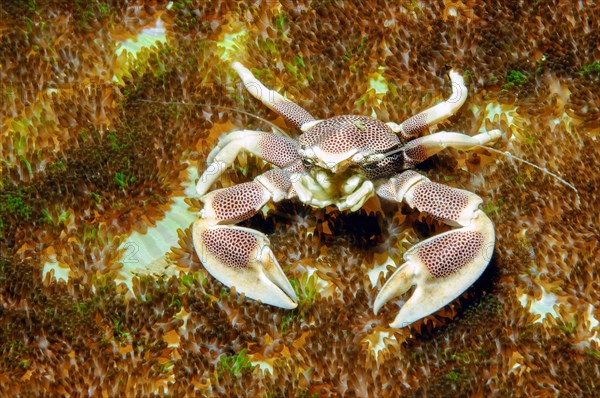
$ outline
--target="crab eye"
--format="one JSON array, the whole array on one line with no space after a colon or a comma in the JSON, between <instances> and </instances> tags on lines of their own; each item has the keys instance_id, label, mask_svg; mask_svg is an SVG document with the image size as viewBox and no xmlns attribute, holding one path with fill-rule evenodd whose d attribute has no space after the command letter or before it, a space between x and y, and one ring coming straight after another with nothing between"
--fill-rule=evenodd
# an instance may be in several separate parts
<instances>
[{"instance_id":1,"label":"crab eye","mask_svg":"<svg viewBox=\"0 0 600 398\"><path fill-rule=\"evenodd\" d=\"M312 167L312 163L309 159L303 158L302 161L303 165L306 169L310 169Z\"/></svg>"}]
</instances>

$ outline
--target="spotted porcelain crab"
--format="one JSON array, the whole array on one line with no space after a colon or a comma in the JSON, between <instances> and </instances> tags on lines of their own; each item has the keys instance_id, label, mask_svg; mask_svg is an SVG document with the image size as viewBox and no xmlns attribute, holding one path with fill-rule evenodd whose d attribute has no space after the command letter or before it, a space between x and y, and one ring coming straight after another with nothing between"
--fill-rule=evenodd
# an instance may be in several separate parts
<instances>
[{"instance_id":1,"label":"spotted porcelain crab","mask_svg":"<svg viewBox=\"0 0 600 398\"><path fill-rule=\"evenodd\" d=\"M453 70L449 73L453 88L450 98L398 124L358 115L342 115L318 121L307 111L278 93L265 87L246 67L236 61L233 67L250 93L302 132L297 140L273 133L249 130L234 131L222 137L208 156L208 166L198 181L197 191L205 205L193 226L193 242L201 261L210 274L227 286L233 286L247 297L290 310L297 306L295 292L271 251L268 238L257 230L240 227L235 224L256 214L267 202L295 198L317 209L332 205L342 210L356 211L374 194L386 200L406 203L456 228L418 243L405 253L404 262L385 283L374 302L375 314L388 301L417 285L412 295L404 304L390 327L403 327L436 311L457 297L478 279L489 263L495 240L494 225L480 208L483 199L473 193L439 184L410 169L415 165L447 147L467 150L492 142L501 136L500 131L494 130L473 136L450 132L439 132L417 138L426 128L453 115L465 101L467 93L463 78ZM249 182L209 192L210 187L233 162L241 150L251 153L276 167Z\"/></svg>"}]
</instances>

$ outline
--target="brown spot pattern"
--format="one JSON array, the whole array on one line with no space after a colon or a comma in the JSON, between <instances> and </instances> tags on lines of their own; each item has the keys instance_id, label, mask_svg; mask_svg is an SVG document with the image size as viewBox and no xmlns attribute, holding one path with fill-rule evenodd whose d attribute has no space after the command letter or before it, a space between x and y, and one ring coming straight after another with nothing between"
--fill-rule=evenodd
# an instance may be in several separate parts
<instances>
[{"instance_id":1,"label":"brown spot pattern","mask_svg":"<svg viewBox=\"0 0 600 398\"><path fill-rule=\"evenodd\" d=\"M389 177L394 175L404 168L405 164L404 159L402 152L397 153L386 157L379 162L366 164L361 167L362 172L367 178L372 180Z\"/></svg>"},{"instance_id":2,"label":"brown spot pattern","mask_svg":"<svg viewBox=\"0 0 600 398\"><path fill-rule=\"evenodd\" d=\"M264 188L259 184L255 182L248 182L217 191L212 200L211 206L218 220L240 221L248 218L255 214L257 207L261 205Z\"/></svg>"},{"instance_id":3,"label":"brown spot pattern","mask_svg":"<svg viewBox=\"0 0 600 398\"><path fill-rule=\"evenodd\" d=\"M456 221L460 218L460 214L468 205L469 199L467 194L461 191L442 184L430 182L424 182L415 186L413 192L413 203L419 210L424 211L443 221L451 220Z\"/></svg>"},{"instance_id":4,"label":"brown spot pattern","mask_svg":"<svg viewBox=\"0 0 600 398\"><path fill-rule=\"evenodd\" d=\"M300 159L285 167L285 171L289 173L301 173L305 171L305 167Z\"/></svg>"},{"instance_id":5,"label":"brown spot pattern","mask_svg":"<svg viewBox=\"0 0 600 398\"><path fill-rule=\"evenodd\" d=\"M416 172L411 170L408 170L396 177L395 188L396 192L399 190L411 179L418 176L423 177L423 176Z\"/></svg>"},{"instance_id":6,"label":"brown spot pattern","mask_svg":"<svg viewBox=\"0 0 600 398\"><path fill-rule=\"evenodd\" d=\"M319 145L322 150L331 153L343 153L355 148L362 152L372 153L375 152L385 152L401 144L399 139L386 124L376 119L364 116L352 115L343 115L330 118L316 125L301 136L299 140L301 147Z\"/></svg>"},{"instance_id":7,"label":"brown spot pattern","mask_svg":"<svg viewBox=\"0 0 600 398\"><path fill-rule=\"evenodd\" d=\"M291 187L291 181L288 172L281 170L271 170L264 173L262 177L269 180L273 185L273 187L283 192L287 193Z\"/></svg>"},{"instance_id":8,"label":"brown spot pattern","mask_svg":"<svg viewBox=\"0 0 600 398\"><path fill-rule=\"evenodd\" d=\"M395 187L397 186L389 181L379 187L376 192L378 196L383 198L387 200L394 201L396 200L396 190Z\"/></svg>"},{"instance_id":9,"label":"brown spot pattern","mask_svg":"<svg viewBox=\"0 0 600 398\"><path fill-rule=\"evenodd\" d=\"M418 143L418 139L408 143L404 148L405 162L406 167L411 167L427 159L428 158L426 148Z\"/></svg>"},{"instance_id":10,"label":"brown spot pattern","mask_svg":"<svg viewBox=\"0 0 600 398\"><path fill-rule=\"evenodd\" d=\"M421 261L427 268L433 277L438 278L445 278L456 272L474 259L478 254L484 243L484 238L481 233L474 231L457 231L446 235L432 238L432 240L418 249L417 254Z\"/></svg>"},{"instance_id":11,"label":"brown spot pattern","mask_svg":"<svg viewBox=\"0 0 600 398\"><path fill-rule=\"evenodd\" d=\"M249 258L251 253L257 245L257 238L251 233L230 228L219 228L201 232L201 238L207 250L223 264L229 267L240 269L247 267L249 264Z\"/></svg>"},{"instance_id":12,"label":"brown spot pattern","mask_svg":"<svg viewBox=\"0 0 600 398\"><path fill-rule=\"evenodd\" d=\"M288 137L265 133L260 141L260 145L261 157L265 160L279 167L284 167L289 164L300 158L297 151L297 142Z\"/></svg>"},{"instance_id":13,"label":"brown spot pattern","mask_svg":"<svg viewBox=\"0 0 600 398\"><path fill-rule=\"evenodd\" d=\"M305 123L314 120L314 117L307 111L298 105L290 101L281 101L272 105L275 110L284 117L285 121L299 129Z\"/></svg>"},{"instance_id":14,"label":"brown spot pattern","mask_svg":"<svg viewBox=\"0 0 600 398\"><path fill-rule=\"evenodd\" d=\"M402 129L401 132L402 137L406 140L410 139L420 134L429 127L425 121L425 115L422 113L410 117L401 124Z\"/></svg>"}]
</instances>

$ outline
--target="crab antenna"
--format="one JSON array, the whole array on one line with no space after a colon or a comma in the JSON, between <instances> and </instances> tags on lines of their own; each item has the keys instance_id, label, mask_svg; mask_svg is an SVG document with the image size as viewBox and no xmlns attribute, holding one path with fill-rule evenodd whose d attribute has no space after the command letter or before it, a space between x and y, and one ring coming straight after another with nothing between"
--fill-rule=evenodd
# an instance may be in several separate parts
<instances>
[{"instance_id":1,"label":"crab antenna","mask_svg":"<svg viewBox=\"0 0 600 398\"><path fill-rule=\"evenodd\" d=\"M545 168L539 166L526 160L514 155L507 151L504 152L485 145L476 145L476 147L482 148L490 151L504 156L509 159L513 159L517 160L534 168L556 179L574 191L577 199L576 202L579 207L580 204L580 197L577 188L572 184L567 181L556 174ZM389 156L399 152L404 149L401 147L386 153L385 152L385 156Z\"/></svg>"},{"instance_id":2,"label":"crab antenna","mask_svg":"<svg viewBox=\"0 0 600 398\"><path fill-rule=\"evenodd\" d=\"M559 176L545 168L539 166L526 160L514 155L507 151L504 152L487 146L482 145L478 145L478 147L483 148L502 155L509 159L515 159L536 169L544 173L551 176L559 181L563 184L570 188L575 192L577 200L576 202L579 207L580 201L580 197L577 189L575 186Z\"/></svg>"},{"instance_id":3,"label":"crab antenna","mask_svg":"<svg viewBox=\"0 0 600 398\"><path fill-rule=\"evenodd\" d=\"M165 101L161 101L142 99L140 99L133 102L156 103L166 105L173 104L177 105L198 106L207 106L219 109L225 110L229 110L243 114L249 116L266 123L272 127L278 134L290 137L286 132L273 123L261 117L248 112L241 109L231 107L201 103L189 102Z\"/></svg>"}]
</instances>

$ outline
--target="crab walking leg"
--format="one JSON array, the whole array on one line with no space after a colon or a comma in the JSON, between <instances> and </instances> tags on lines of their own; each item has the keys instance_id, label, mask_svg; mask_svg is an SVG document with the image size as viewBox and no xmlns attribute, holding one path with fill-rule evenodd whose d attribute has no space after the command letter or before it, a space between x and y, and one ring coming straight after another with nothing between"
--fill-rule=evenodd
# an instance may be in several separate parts
<instances>
[{"instance_id":1,"label":"crab walking leg","mask_svg":"<svg viewBox=\"0 0 600 398\"><path fill-rule=\"evenodd\" d=\"M463 77L457 71L451 70L449 74L452 86L452 93L450 98L407 119L400 124L390 122L386 124L396 133L400 133L404 140L412 139L420 134L430 126L440 122L455 114L458 109L464 104L468 95L468 91L465 85Z\"/></svg>"},{"instance_id":2,"label":"crab walking leg","mask_svg":"<svg viewBox=\"0 0 600 398\"><path fill-rule=\"evenodd\" d=\"M205 205L193 227L193 240L196 251L204 266L211 275L228 287L234 286L238 292L267 304L289 309L295 308L297 299L289 281L283 272L270 248L268 237L256 230L230 225L253 216L270 200L276 201L291 197L293 192L288 172L284 170L272 170L257 177L254 181L210 192L201 198Z\"/></svg>"},{"instance_id":3,"label":"crab walking leg","mask_svg":"<svg viewBox=\"0 0 600 398\"><path fill-rule=\"evenodd\" d=\"M501 130L492 130L488 132L478 134L474 136L469 136L465 134L452 132L440 132L418 138L408 142L403 148L405 159L405 166L411 167L421 162L448 147L466 151L472 149L477 146L484 145L495 141L502 136Z\"/></svg>"},{"instance_id":4,"label":"crab walking leg","mask_svg":"<svg viewBox=\"0 0 600 398\"><path fill-rule=\"evenodd\" d=\"M207 158L207 167L197 183L196 189L199 195L203 195L209 190L212 185L227 168L232 165L239 153L244 150L253 154L272 164L282 168L300 159L297 150L297 142L287 137L264 132L249 130L241 130L229 133L221 138L216 146L209 154Z\"/></svg>"},{"instance_id":5,"label":"crab walking leg","mask_svg":"<svg viewBox=\"0 0 600 398\"><path fill-rule=\"evenodd\" d=\"M265 105L282 116L289 123L295 126L296 128L301 129L303 124L316 120L308 111L291 101L287 99L277 92L266 87L244 66L240 62L236 62L231 65L243 82L246 88L253 96L261 101Z\"/></svg>"},{"instance_id":6,"label":"crab walking leg","mask_svg":"<svg viewBox=\"0 0 600 398\"><path fill-rule=\"evenodd\" d=\"M412 207L428 213L446 223L460 228L437 235L417 244L405 253L404 262L385 283L374 302L375 313L391 299L408 291L412 285L416 285L414 292L402 307L390 326L397 328L404 327L438 310L459 296L480 277L490 261L495 241L495 235L493 223L479 207L482 202L481 198L473 193L432 182L425 177L413 171L407 171L387 181L377 189L377 194L381 197L399 202L403 200Z\"/></svg>"}]
</instances>

